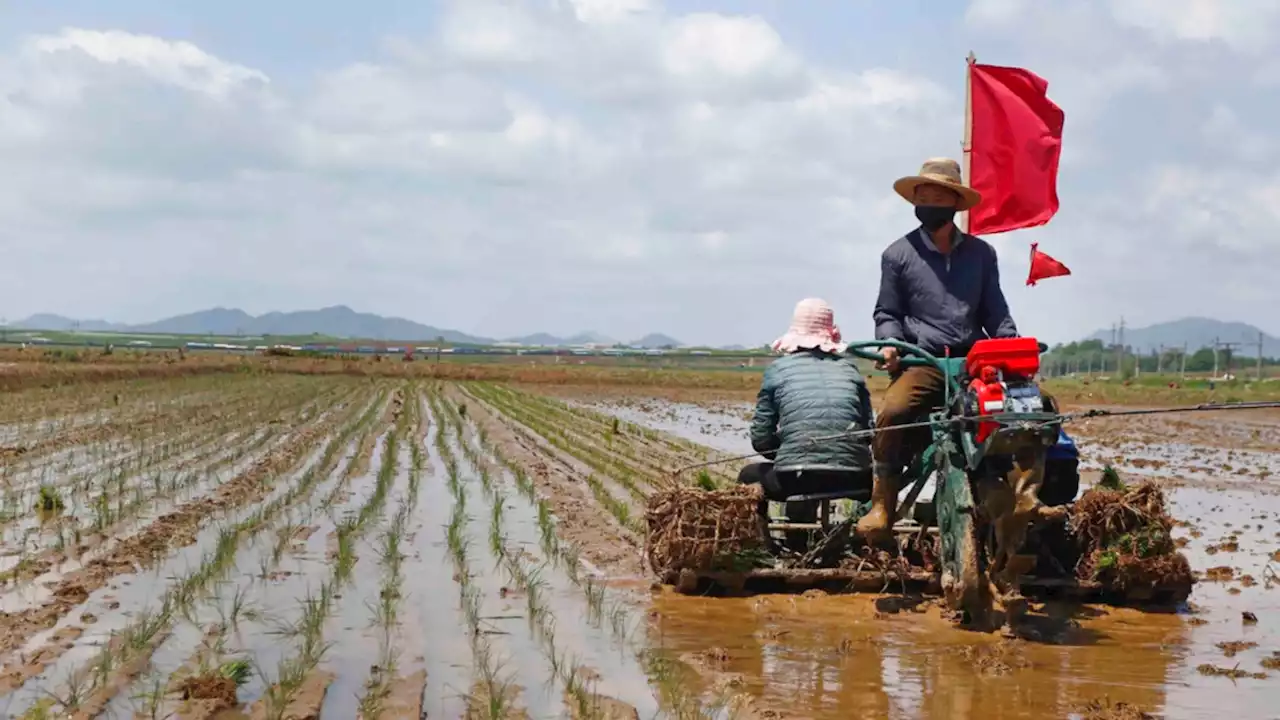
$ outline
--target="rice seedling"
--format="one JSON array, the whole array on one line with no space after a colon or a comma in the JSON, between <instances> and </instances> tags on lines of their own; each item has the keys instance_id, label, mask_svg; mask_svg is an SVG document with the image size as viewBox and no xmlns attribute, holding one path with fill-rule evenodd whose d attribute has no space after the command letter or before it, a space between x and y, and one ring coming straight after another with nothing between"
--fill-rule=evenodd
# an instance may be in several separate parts
<instances>
[{"instance_id":1,"label":"rice seedling","mask_svg":"<svg viewBox=\"0 0 1280 720\"><path fill-rule=\"evenodd\" d=\"M135 704L134 706L135 714L149 720L160 720L173 717L174 713L163 712L163 708L167 694L167 689L162 679L158 677L152 677L139 691L134 693L131 697Z\"/></svg>"},{"instance_id":2,"label":"rice seedling","mask_svg":"<svg viewBox=\"0 0 1280 720\"><path fill-rule=\"evenodd\" d=\"M39 487L37 503L37 507L42 511L47 512L54 512L64 510L65 504L57 488L51 485L43 484Z\"/></svg>"}]
</instances>

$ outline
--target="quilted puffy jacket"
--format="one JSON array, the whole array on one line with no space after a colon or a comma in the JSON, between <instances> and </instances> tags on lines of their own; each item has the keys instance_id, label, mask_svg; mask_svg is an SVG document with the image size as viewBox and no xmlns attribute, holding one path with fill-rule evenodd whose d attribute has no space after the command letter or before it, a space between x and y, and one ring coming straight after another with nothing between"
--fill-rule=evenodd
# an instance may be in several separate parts
<instances>
[{"instance_id":1,"label":"quilted puffy jacket","mask_svg":"<svg viewBox=\"0 0 1280 720\"><path fill-rule=\"evenodd\" d=\"M814 469L865 471L871 468L870 438L848 438L810 443L807 438L839 434L852 428L861 429L869 428L873 420L869 391L851 357L810 350L802 350L776 359L765 371L750 431L752 446L758 452L774 460L776 469L781 471Z\"/></svg>"}]
</instances>

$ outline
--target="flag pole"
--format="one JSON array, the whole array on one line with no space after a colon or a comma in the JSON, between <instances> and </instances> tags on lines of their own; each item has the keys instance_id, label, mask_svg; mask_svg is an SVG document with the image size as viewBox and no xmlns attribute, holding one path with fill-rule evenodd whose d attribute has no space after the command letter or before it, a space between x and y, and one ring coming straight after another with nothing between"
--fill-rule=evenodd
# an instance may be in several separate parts
<instances>
[{"instance_id":1,"label":"flag pole","mask_svg":"<svg viewBox=\"0 0 1280 720\"><path fill-rule=\"evenodd\" d=\"M962 148L962 182L972 186L971 170L972 134L972 68L977 60L972 50L968 55L966 63L964 121ZM968 233L970 225L968 210L961 214L961 231Z\"/></svg>"}]
</instances>

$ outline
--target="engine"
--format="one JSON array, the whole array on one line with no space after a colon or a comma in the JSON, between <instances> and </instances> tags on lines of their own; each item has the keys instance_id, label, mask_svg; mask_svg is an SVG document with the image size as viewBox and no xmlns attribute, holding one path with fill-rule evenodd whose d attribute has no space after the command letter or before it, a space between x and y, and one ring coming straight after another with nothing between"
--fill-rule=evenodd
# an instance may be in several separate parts
<instances>
[{"instance_id":1,"label":"engine","mask_svg":"<svg viewBox=\"0 0 1280 720\"><path fill-rule=\"evenodd\" d=\"M965 398L965 415L971 417L992 416L1003 413L1038 413L1044 411L1043 399L1035 379L1040 363L1040 349L1038 341L1033 338L1002 338L982 340L976 343L966 357L966 372L970 380ZM1000 425L996 422L978 422L976 442L984 442Z\"/></svg>"}]
</instances>

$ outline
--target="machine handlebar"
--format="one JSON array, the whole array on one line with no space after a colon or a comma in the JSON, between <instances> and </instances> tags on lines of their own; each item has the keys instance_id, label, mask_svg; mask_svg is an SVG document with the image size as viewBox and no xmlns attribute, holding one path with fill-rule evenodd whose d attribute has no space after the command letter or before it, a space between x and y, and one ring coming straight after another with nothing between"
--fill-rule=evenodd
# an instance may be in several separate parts
<instances>
[{"instance_id":1,"label":"machine handlebar","mask_svg":"<svg viewBox=\"0 0 1280 720\"><path fill-rule=\"evenodd\" d=\"M848 352L855 357L879 362L883 360L880 350L886 347L893 347L899 350L900 358L899 363L901 367L934 367L942 369L942 360L916 345L902 341L887 339L883 340L854 342L847 345Z\"/></svg>"},{"instance_id":2,"label":"machine handlebar","mask_svg":"<svg viewBox=\"0 0 1280 720\"><path fill-rule=\"evenodd\" d=\"M855 357L879 362L883 360L880 350L886 347L893 347L899 350L901 367L909 367L930 366L942 368L942 360L916 345L902 341L886 339L871 341L860 341L847 344L848 352ZM1049 347L1045 342L1038 342L1039 353L1043 354L1048 351Z\"/></svg>"}]
</instances>

